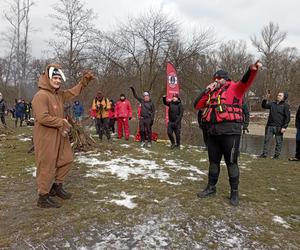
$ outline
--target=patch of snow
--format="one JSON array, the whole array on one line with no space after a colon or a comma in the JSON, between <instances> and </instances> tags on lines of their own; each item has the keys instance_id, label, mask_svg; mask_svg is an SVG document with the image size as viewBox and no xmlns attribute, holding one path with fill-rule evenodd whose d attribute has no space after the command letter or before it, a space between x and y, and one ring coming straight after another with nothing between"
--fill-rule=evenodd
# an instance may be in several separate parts
<instances>
[{"instance_id":1,"label":"patch of snow","mask_svg":"<svg viewBox=\"0 0 300 250\"><path fill-rule=\"evenodd\" d=\"M97 191L89 190L88 192L92 194L97 194L98 192Z\"/></svg>"},{"instance_id":2,"label":"patch of snow","mask_svg":"<svg viewBox=\"0 0 300 250\"><path fill-rule=\"evenodd\" d=\"M120 146L126 148L130 148L130 145L126 144L120 144Z\"/></svg>"},{"instance_id":3,"label":"patch of snow","mask_svg":"<svg viewBox=\"0 0 300 250\"><path fill-rule=\"evenodd\" d=\"M124 192L121 192L120 196L124 199L114 199L110 201L113 203L115 203L120 206L124 206L130 209L132 209L136 207L138 205L133 202L132 203L132 199L138 197L134 195L129 195Z\"/></svg>"},{"instance_id":4,"label":"patch of snow","mask_svg":"<svg viewBox=\"0 0 300 250\"><path fill-rule=\"evenodd\" d=\"M19 140L25 142L33 140L30 138L19 138Z\"/></svg>"},{"instance_id":5,"label":"patch of snow","mask_svg":"<svg viewBox=\"0 0 300 250\"><path fill-rule=\"evenodd\" d=\"M282 217L278 216L273 216L272 220L273 222L281 225L285 228L287 229L291 227L290 226Z\"/></svg>"},{"instance_id":6,"label":"patch of snow","mask_svg":"<svg viewBox=\"0 0 300 250\"><path fill-rule=\"evenodd\" d=\"M0 177L4 179L8 178L8 177L3 175L3 176Z\"/></svg>"},{"instance_id":7,"label":"patch of snow","mask_svg":"<svg viewBox=\"0 0 300 250\"><path fill-rule=\"evenodd\" d=\"M267 189L274 191L277 191L277 189L272 187L270 188Z\"/></svg>"},{"instance_id":8,"label":"patch of snow","mask_svg":"<svg viewBox=\"0 0 300 250\"><path fill-rule=\"evenodd\" d=\"M29 167L28 167L25 169L27 173L31 174L33 177L36 177L36 167L35 166L31 166Z\"/></svg>"}]
</instances>

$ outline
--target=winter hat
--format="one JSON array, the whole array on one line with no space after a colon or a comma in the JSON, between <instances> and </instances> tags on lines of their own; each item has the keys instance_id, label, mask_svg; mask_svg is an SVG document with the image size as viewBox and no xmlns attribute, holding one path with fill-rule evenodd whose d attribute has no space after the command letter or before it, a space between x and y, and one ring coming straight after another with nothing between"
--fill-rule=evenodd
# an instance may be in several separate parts
<instances>
[{"instance_id":1,"label":"winter hat","mask_svg":"<svg viewBox=\"0 0 300 250\"><path fill-rule=\"evenodd\" d=\"M227 72L223 70L219 70L215 72L213 77L216 78L224 78L227 82L229 79L229 77Z\"/></svg>"},{"instance_id":2,"label":"winter hat","mask_svg":"<svg viewBox=\"0 0 300 250\"><path fill-rule=\"evenodd\" d=\"M144 98L146 96L150 96L149 92L145 91L143 94Z\"/></svg>"},{"instance_id":3,"label":"winter hat","mask_svg":"<svg viewBox=\"0 0 300 250\"><path fill-rule=\"evenodd\" d=\"M59 76L64 80L62 81L66 81L66 78L64 74L60 68L50 67L49 70L49 79L52 79L54 75L55 76Z\"/></svg>"}]
</instances>

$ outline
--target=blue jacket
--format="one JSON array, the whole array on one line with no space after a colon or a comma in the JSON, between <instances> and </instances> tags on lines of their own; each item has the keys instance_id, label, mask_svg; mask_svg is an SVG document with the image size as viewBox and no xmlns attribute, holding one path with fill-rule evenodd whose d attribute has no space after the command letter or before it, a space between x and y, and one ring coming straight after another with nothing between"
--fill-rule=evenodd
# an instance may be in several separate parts
<instances>
[{"instance_id":1,"label":"blue jacket","mask_svg":"<svg viewBox=\"0 0 300 250\"><path fill-rule=\"evenodd\" d=\"M23 117L24 115L25 108L24 103L20 102L22 103L16 103L15 108L16 117Z\"/></svg>"},{"instance_id":2,"label":"blue jacket","mask_svg":"<svg viewBox=\"0 0 300 250\"><path fill-rule=\"evenodd\" d=\"M73 113L75 117L79 117L82 116L82 115L84 111L83 107L79 102L78 104L74 104L73 107Z\"/></svg>"}]
</instances>

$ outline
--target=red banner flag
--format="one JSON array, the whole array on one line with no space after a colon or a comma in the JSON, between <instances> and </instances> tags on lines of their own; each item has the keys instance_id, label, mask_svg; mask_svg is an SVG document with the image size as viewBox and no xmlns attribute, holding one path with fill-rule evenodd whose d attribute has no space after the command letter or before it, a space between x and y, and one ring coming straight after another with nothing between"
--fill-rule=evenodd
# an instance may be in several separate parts
<instances>
[{"instance_id":1,"label":"red banner flag","mask_svg":"<svg viewBox=\"0 0 300 250\"><path fill-rule=\"evenodd\" d=\"M174 67L171 63L167 63L166 72L167 70L167 82L166 93L166 97L167 101L171 101L174 94L178 94L179 96L179 84L176 71ZM166 107L166 116L165 121L166 119L166 125L167 125L169 120L168 111L168 107Z\"/></svg>"}]
</instances>

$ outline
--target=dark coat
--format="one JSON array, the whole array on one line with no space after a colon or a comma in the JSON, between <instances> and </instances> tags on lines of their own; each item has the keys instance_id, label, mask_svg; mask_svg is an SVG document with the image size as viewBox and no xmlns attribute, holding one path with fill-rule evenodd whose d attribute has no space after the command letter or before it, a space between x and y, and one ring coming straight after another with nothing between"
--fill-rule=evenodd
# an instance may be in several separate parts
<instances>
[{"instance_id":1,"label":"dark coat","mask_svg":"<svg viewBox=\"0 0 300 250\"><path fill-rule=\"evenodd\" d=\"M168 112L169 118L169 122L176 123L176 124L180 124L182 119L184 110L180 98L178 101L174 102L175 101L168 102L166 99L166 97L163 97L163 101L164 105L168 106L169 108Z\"/></svg>"},{"instance_id":2,"label":"dark coat","mask_svg":"<svg viewBox=\"0 0 300 250\"><path fill-rule=\"evenodd\" d=\"M290 121L290 106L284 101L280 101L282 102L278 103L275 101L267 103L267 100L263 100L262 103L262 108L270 110L268 119L267 126L272 126L282 128L287 128Z\"/></svg>"},{"instance_id":3,"label":"dark coat","mask_svg":"<svg viewBox=\"0 0 300 250\"><path fill-rule=\"evenodd\" d=\"M0 101L0 115L3 115L5 112L5 106L6 108L5 103L4 99L3 99L1 100Z\"/></svg>"}]
</instances>

